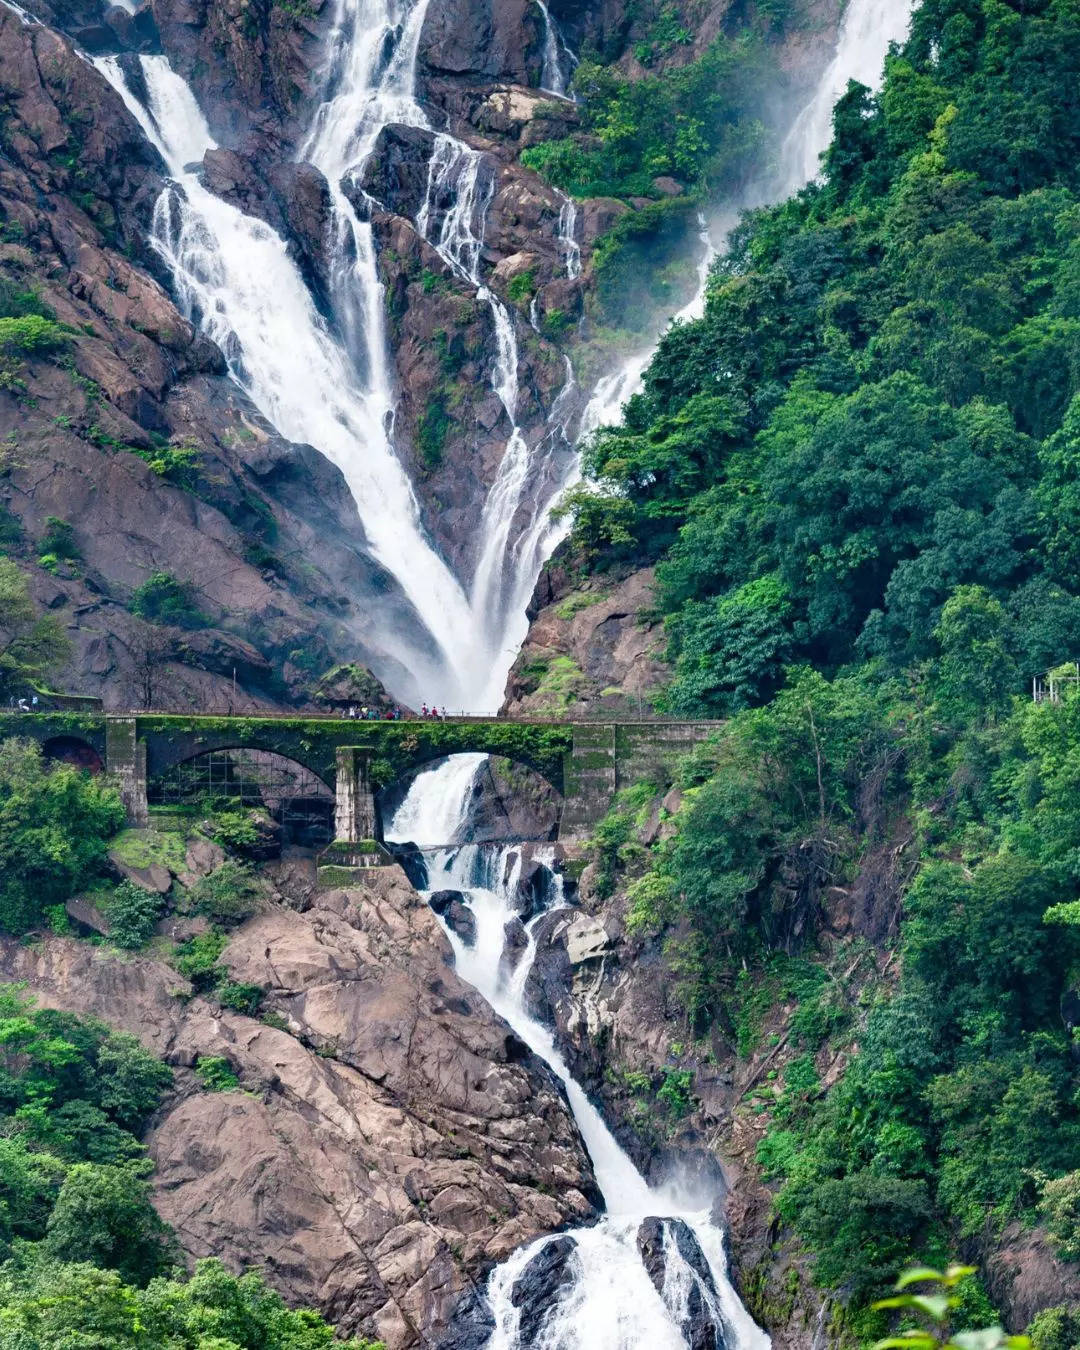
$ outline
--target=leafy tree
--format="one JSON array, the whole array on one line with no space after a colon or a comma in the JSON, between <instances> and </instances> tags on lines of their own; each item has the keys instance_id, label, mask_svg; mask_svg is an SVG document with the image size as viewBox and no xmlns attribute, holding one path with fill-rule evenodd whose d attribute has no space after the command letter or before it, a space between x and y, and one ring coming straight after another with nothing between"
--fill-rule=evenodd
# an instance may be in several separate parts
<instances>
[{"instance_id":1,"label":"leafy tree","mask_svg":"<svg viewBox=\"0 0 1080 1350\"><path fill-rule=\"evenodd\" d=\"M132 613L152 623L172 625L184 628L196 628L205 624L205 618L197 609L191 587L166 572L155 572L136 588L131 600Z\"/></svg>"},{"instance_id":2,"label":"leafy tree","mask_svg":"<svg viewBox=\"0 0 1080 1350\"><path fill-rule=\"evenodd\" d=\"M54 617L40 617L30 596L25 578L15 563L0 556L0 696L22 695L28 685L41 681L47 673L67 659L70 653L70 644L59 622Z\"/></svg>"},{"instance_id":3,"label":"leafy tree","mask_svg":"<svg viewBox=\"0 0 1080 1350\"><path fill-rule=\"evenodd\" d=\"M108 898L101 902L101 907L109 923L109 937L117 946L127 950L136 950L146 945L162 912L162 898L129 880L119 884Z\"/></svg>"},{"instance_id":4,"label":"leafy tree","mask_svg":"<svg viewBox=\"0 0 1080 1350\"><path fill-rule=\"evenodd\" d=\"M155 1212L149 1198L149 1186L135 1167L79 1163L68 1171L47 1223L43 1249L47 1255L61 1261L88 1264L117 1271L127 1282L141 1285L170 1267L174 1259L175 1241L170 1231Z\"/></svg>"},{"instance_id":5,"label":"leafy tree","mask_svg":"<svg viewBox=\"0 0 1080 1350\"><path fill-rule=\"evenodd\" d=\"M0 929L19 935L40 922L49 906L62 902L101 871L105 862L107 841L124 824L124 810L116 791L104 781L63 765L46 765L36 744L11 739L0 744Z\"/></svg>"}]
</instances>

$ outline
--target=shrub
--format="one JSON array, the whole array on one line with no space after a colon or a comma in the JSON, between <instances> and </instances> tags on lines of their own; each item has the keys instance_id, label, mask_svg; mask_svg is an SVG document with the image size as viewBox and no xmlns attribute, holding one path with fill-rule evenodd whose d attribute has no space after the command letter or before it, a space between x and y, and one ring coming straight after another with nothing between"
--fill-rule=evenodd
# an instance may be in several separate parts
<instances>
[{"instance_id":1,"label":"shrub","mask_svg":"<svg viewBox=\"0 0 1080 1350\"><path fill-rule=\"evenodd\" d=\"M195 605L192 588L189 583L182 583L169 573L156 571L134 591L130 605L132 613L152 623L176 626L186 628L198 628L207 622Z\"/></svg>"},{"instance_id":2,"label":"shrub","mask_svg":"<svg viewBox=\"0 0 1080 1350\"><path fill-rule=\"evenodd\" d=\"M179 948L174 964L179 972L192 981L196 988L202 988L213 982L218 969L217 963L228 942L225 934L219 930L212 931L194 936Z\"/></svg>"},{"instance_id":3,"label":"shrub","mask_svg":"<svg viewBox=\"0 0 1080 1350\"><path fill-rule=\"evenodd\" d=\"M18 317L0 317L0 353L27 355L48 354L58 351L70 341L70 336L62 326L40 314L31 313Z\"/></svg>"},{"instance_id":4,"label":"shrub","mask_svg":"<svg viewBox=\"0 0 1080 1350\"><path fill-rule=\"evenodd\" d=\"M226 980L217 986L215 993L220 1003L233 1011L250 1016L257 1016L265 992L262 987L256 984L238 983Z\"/></svg>"},{"instance_id":5,"label":"shrub","mask_svg":"<svg viewBox=\"0 0 1080 1350\"><path fill-rule=\"evenodd\" d=\"M536 275L535 268L531 268L514 276L509 283L507 290L508 297L514 305L521 307L528 306L536 289Z\"/></svg>"},{"instance_id":6,"label":"shrub","mask_svg":"<svg viewBox=\"0 0 1080 1350\"><path fill-rule=\"evenodd\" d=\"M263 888L248 865L229 858L208 875L197 880L189 890L189 899L197 911L219 920L236 920L244 918L255 912Z\"/></svg>"},{"instance_id":7,"label":"shrub","mask_svg":"<svg viewBox=\"0 0 1080 1350\"><path fill-rule=\"evenodd\" d=\"M25 741L11 740L0 743L0 930L20 935L42 921L47 911L104 872L107 842L124 824L125 810L114 788L100 778L92 778L67 765L46 765L37 746Z\"/></svg>"},{"instance_id":8,"label":"shrub","mask_svg":"<svg viewBox=\"0 0 1080 1350\"><path fill-rule=\"evenodd\" d=\"M116 946L126 950L136 950L146 945L162 912L163 906L161 897L130 881L123 881L100 906L109 922L109 937Z\"/></svg>"},{"instance_id":9,"label":"shrub","mask_svg":"<svg viewBox=\"0 0 1080 1350\"><path fill-rule=\"evenodd\" d=\"M196 1066L196 1072L208 1092L225 1092L239 1090L240 1083L228 1060L223 1057L199 1057Z\"/></svg>"},{"instance_id":10,"label":"shrub","mask_svg":"<svg viewBox=\"0 0 1080 1350\"><path fill-rule=\"evenodd\" d=\"M1073 1171L1055 1180L1048 1181L1043 1185L1040 1209L1048 1231L1053 1239L1059 1256L1064 1260L1075 1262L1080 1261L1080 1171Z\"/></svg>"},{"instance_id":11,"label":"shrub","mask_svg":"<svg viewBox=\"0 0 1080 1350\"><path fill-rule=\"evenodd\" d=\"M49 516L46 520L46 530L40 542L41 553L51 555L58 559L77 562L82 556L74 535L74 528L70 523L54 516Z\"/></svg>"}]
</instances>

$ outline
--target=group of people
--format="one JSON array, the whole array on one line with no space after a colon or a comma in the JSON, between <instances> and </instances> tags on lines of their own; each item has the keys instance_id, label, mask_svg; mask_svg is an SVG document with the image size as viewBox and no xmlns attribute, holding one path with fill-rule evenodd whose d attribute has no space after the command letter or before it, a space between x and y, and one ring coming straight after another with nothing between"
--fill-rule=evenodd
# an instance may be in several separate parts
<instances>
[{"instance_id":1,"label":"group of people","mask_svg":"<svg viewBox=\"0 0 1080 1350\"><path fill-rule=\"evenodd\" d=\"M11 710L23 713L37 712L39 709L39 698L35 695L28 701L24 696L16 701L13 697L10 701Z\"/></svg>"},{"instance_id":2,"label":"group of people","mask_svg":"<svg viewBox=\"0 0 1080 1350\"><path fill-rule=\"evenodd\" d=\"M346 715L350 720L393 721L408 720L408 715L396 706L392 706L383 711L373 707L349 705ZM445 720L448 716L444 705L441 710L433 705L430 707L424 702L420 715L423 720Z\"/></svg>"}]
</instances>

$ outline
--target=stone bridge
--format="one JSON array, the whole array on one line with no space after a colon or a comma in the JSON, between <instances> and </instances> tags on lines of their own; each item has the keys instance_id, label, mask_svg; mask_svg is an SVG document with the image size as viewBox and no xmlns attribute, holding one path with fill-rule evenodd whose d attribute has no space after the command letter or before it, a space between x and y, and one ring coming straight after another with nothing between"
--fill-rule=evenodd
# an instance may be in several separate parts
<instances>
[{"instance_id":1,"label":"stone bridge","mask_svg":"<svg viewBox=\"0 0 1080 1350\"><path fill-rule=\"evenodd\" d=\"M439 721L362 721L324 717L223 717L144 714L45 712L0 715L0 738L18 736L36 739L47 752L103 769L116 778L132 824L146 824L151 817L147 791L177 767L216 751L247 749L275 753L314 775L335 797L335 834L340 845L376 845L382 836L374 794L432 762L456 753L477 752L503 757L531 769L548 781L561 797L560 839L567 841L586 836L610 809L619 788L670 772L675 762L722 725L715 722L558 722L476 718Z\"/></svg>"}]
</instances>

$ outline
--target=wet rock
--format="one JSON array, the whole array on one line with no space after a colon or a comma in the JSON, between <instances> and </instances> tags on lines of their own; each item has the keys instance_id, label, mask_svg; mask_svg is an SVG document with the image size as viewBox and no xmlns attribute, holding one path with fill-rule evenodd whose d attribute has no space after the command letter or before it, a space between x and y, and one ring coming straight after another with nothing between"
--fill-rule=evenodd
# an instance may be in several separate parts
<instances>
[{"instance_id":1,"label":"wet rock","mask_svg":"<svg viewBox=\"0 0 1080 1350\"><path fill-rule=\"evenodd\" d=\"M476 920L472 911L468 906L462 893L458 891L442 890L432 894L428 900L433 911L440 916L466 947L471 948L476 944Z\"/></svg>"},{"instance_id":2,"label":"wet rock","mask_svg":"<svg viewBox=\"0 0 1080 1350\"><path fill-rule=\"evenodd\" d=\"M517 966L523 953L527 950L529 943L528 934L520 919L515 918L508 921L504 927L504 951L502 962L504 973L511 973Z\"/></svg>"},{"instance_id":3,"label":"wet rock","mask_svg":"<svg viewBox=\"0 0 1080 1350\"><path fill-rule=\"evenodd\" d=\"M534 1345L548 1316L576 1277L576 1241L572 1236L564 1235L546 1243L527 1265L515 1282L511 1294L511 1303L520 1310L519 1335L520 1343L525 1346Z\"/></svg>"},{"instance_id":4,"label":"wet rock","mask_svg":"<svg viewBox=\"0 0 1080 1350\"><path fill-rule=\"evenodd\" d=\"M585 915L579 915L570 924L566 932L566 950L570 966L578 966L602 957L612 950L613 940L600 921Z\"/></svg>"},{"instance_id":5,"label":"wet rock","mask_svg":"<svg viewBox=\"0 0 1080 1350\"><path fill-rule=\"evenodd\" d=\"M440 4L430 5L421 35L419 52L421 64L430 72L454 75L471 75L510 79L525 86L537 83L542 67L542 24L538 8L529 0L440 0Z\"/></svg>"},{"instance_id":6,"label":"wet rock","mask_svg":"<svg viewBox=\"0 0 1080 1350\"><path fill-rule=\"evenodd\" d=\"M486 1299L478 1289L470 1288L460 1298L448 1322L445 1334L437 1342L437 1350L487 1350L495 1327L494 1315Z\"/></svg>"},{"instance_id":7,"label":"wet rock","mask_svg":"<svg viewBox=\"0 0 1080 1350\"><path fill-rule=\"evenodd\" d=\"M477 843L552 839L557 829L560 806L558 794L549 782L520 765L499 759L487 759L474 779L469 811L469 841Z\"/></svg>"},{"instance_id":8,"label":"wet rock","mask_svg":"<svg viewBox=\"0 0 1080 1350\"><path fill-rule=\"evenodd\" d=\"M597 710L630 717L639 716L649 694L667 679L662 628L648 616L653 600L654 575L652 569L635 572L615 583L593 583L577 592L572 581L562 578L557 563L538 583L531 608L534 617L528 640L509 677L505 711L520 716L536 710L543 697L537 698L536 672L556 658L569 657L580 672L577 700L567 711L569 715ZM576 596L573 607L562 604L570 594Z\"/></svg>"},{"instance_id":9,"label":"wet rock","mask_svg":"<svg viewBox=\"0 0 1080 1350\"><path fill-rule=\"evenodd\" d=\"M430 173L429 166L435 147L435 134L427 129L396 125L384 127L376 140L374 150L366 162L358 183L345 184L346 195L354 199L357 187L393 213L414 219L419 216L427 196Z\"/></svg>"},{"instance_id":10,"label":"wet rock","mask_svg":"<svg viewBox=\"0 0 1080 1350\"><path fill-rule=\"evenodd\" d=\"M520 850L521 863L512 903L521 920L527 923L545 909L551 902L554 885L554 876L547 862L536 857L534 851L524 844ZM505 881L509 881L516 865L514 855L508 855L505 864Z\"/></svg>"},{"instance_id":11,"label":"wet rock","mask_svg":"<svg viewBox=\"0 0 1080 1350\"><path fill-rule=\"evenodd\" d=\"M668 1264L671 1258L666 1250L669 1238L689 1270L681 1272L681 1277L690 1281L681 1328L688 1350L725 1350L726 1343L724 1328L710 1306L717 1303L717 1292L708 1262L694 1233L683 1220L650 1217L641 1224L637 1238L638 1249L645 1267L654 1286L662 1296L669 1277Z\"/></svg>"}]
</instances>

